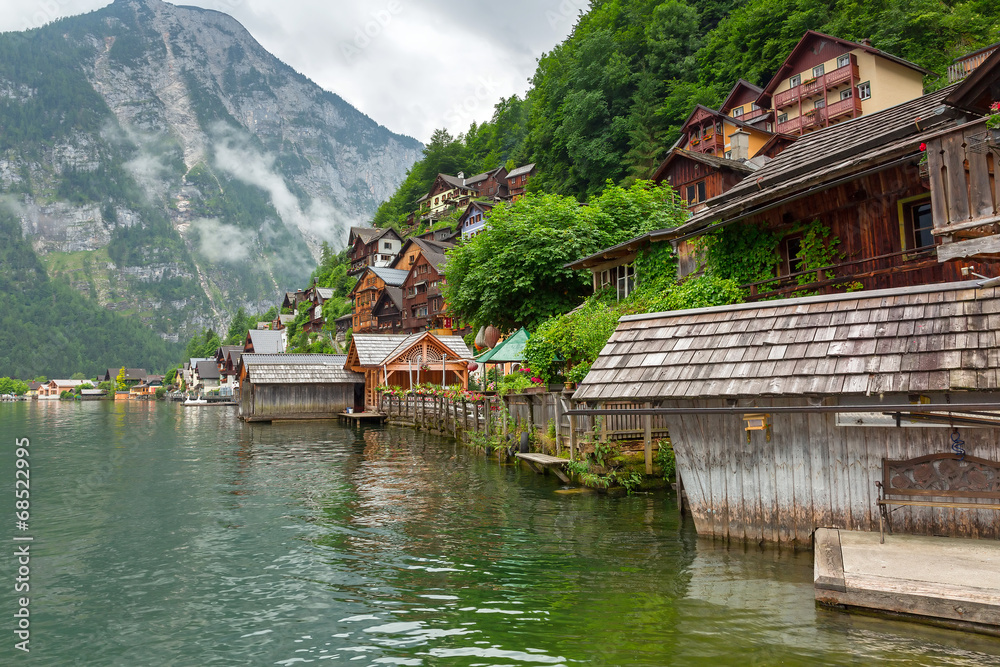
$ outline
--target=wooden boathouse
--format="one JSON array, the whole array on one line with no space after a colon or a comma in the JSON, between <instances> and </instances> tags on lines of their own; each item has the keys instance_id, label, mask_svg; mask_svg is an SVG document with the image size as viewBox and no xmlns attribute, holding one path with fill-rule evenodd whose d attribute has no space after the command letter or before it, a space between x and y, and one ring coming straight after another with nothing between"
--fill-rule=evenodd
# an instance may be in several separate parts
<instances>
[{"instance_id":1,"label":"wooden boathouse","mask_svg":"<svg viewBox=\"0 0 1000 667\"><path fill-rule=\"evenodd\" d=\"M671 434L678 470L699 534L739 540L810 544L816 527L879 532L879 488L886 463L947 452L998 463L1000 453L1000 290L966 282L822 296L625 317L574 396L574 402L599 410L606 404L628 399L660 410ZM891 516L899 532L1000 539L1000 511L902 505ZM898 473L902 486L924 484L926 498L943 495L945 469L936 464ZM1000 497L1000 463L977 468L977 482L992 498ZM964 478L951 483L959 489Z\"/></svg>"},{"instance_id":2,"label":"wooden boathouse","mask_svg":"<svg viewBox=\"0 0 1000 667\"><path fill-rule=\"evenodd\" d=\"M473 361L473 355L461 336L438 336L429 332L408 335L380 334L357 334L352 337L345 368L362 375L365 386L364 398L365 406L377 409L379 396L377 390L378 386L391 386L409 389L423 383L449 386L458 384L464 389L468 389L469 363Z\"/></svg>"},{"instance_id":3,"label":"wooden boathouse","mask_svg":"<svg viewBox=\"0 0 1000 667\"><path fill-rule=\"evenodd\" d=\"M332 419L349 408L359 411L364 410L364 376L344 368L347 357L343 355L295 354L245 354L240 359L239 417L249 422L267 422L277 420Z\"/></svg>"}]
</instances>

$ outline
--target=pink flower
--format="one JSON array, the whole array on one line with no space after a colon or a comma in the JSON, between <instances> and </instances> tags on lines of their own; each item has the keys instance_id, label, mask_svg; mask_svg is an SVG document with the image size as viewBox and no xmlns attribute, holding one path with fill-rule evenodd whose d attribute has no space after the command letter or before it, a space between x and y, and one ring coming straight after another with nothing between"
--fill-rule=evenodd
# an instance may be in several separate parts
<instances>
[{"instance_id":1,"label":"pink flower","mask_svg":"<svg viewBox=\"0 0 1000 667\"><path fill-rule=\"evenodd\" d=\"M922 143L924 142L920 143L919 148L920 151L926 151L926 143Z\"/></svg>"}]
</instances>

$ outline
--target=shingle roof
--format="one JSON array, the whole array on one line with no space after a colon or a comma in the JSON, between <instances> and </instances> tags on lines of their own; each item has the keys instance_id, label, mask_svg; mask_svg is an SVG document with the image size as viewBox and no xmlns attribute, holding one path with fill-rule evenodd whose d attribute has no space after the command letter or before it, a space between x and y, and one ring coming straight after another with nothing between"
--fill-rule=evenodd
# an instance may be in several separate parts
<instances>
[{"instance_id":1,"label":"shingle roof","mask_svg":"<svg viewBox=\"0 0 1000 667\"><path fill-rule=\"evenodd\" d=\"M355 334L352 338L352 342L357 350L361 366L377 366L382 364L385 360L399 355L426 334L418 333L409 335L401 334ZM461 336L434 336L457 355L457 358L473 360L473 355Z\"/></svg>"},{"instance_id":2,"label":"shingle roof","mask_svg":"<svg viewBox=\"0 0 1000 667\"><path fill-rule=\"evenodd\" d=\"M386 285L398 287L404 283L409 271L380 267L368 267L372 272L385 282Z\"/></svg>"},{"instance_id":3,"label":"shingle roof","mask_svg":"<svg viewBox=\"0 0 1000 667\"><path fill-rule=\"evenodd\" d=\"M323 288L317 287L316 291L320 298L325 301L331 299L334 293L334 290L330 288Z\"/></svg>"},{"instance_id":4,"label":"shingle roof","mask_svg":"<svg viewBox=\"0 0 1000 667\"><path fill-rule=\"evenodd\" d=\"M348 355L308 354L265 354L247 353L242 356L244 366L259 365L291 365L330 364L344 366Z\"/></svg>"},{"instance_id":5,"label":"shingle roof","mask_svg":"<svg viewBox=\"0 0 1000 667\"><path fill-rule=\"evenodd\" d=\"M377 309L379 303L385 300L389 300L393 304L399 309L402 309L403 299L403 292L401 288L392 286L386 286L376 303L373 307L373 311Z\"/></svg>"},{"instance_id":6,"label":"shingle roof","mask_svg":"<svg viewBox=\"0 0 1000 667\"><path fill-rule=\"evenodd\" d=\"M200 379L220 379L220 372L217 363L213 360L210 361L201 361L197 363L196 370L197 374Z\"/></svg>"},{"instance_id":7,"label":"shingle roof","mask_svg":"<svg viewBox=\"0 0 1000 667\"><path fill-rule=\"evenodd\" d=\"M667 167L675 160L685 158L705 165L714 169L728 169L744 175L752 173L756 170L756 166L751 166L744 162L708 154L690 151L680 148L674 148L653 174L652 180L660 180Z\"/></svg>"},{"instance_id":8,"label":"shingle roof","mask_svg":"<svg viewBox=\"0 0 1000 667\"><path fill-rule=\"evenodd\" d=\"M529 173L536 167L535 163L531 163L514 169L507 174L506 178L511 178L525 174Z\"/></svg>"},{"instance_id":9,"label":"shingle roof","mask_svg":"<svg viewBox=\"0 0 1000 667\"><path fill-rule=\"evenodd\" d=\"M576 393L575 399L687 399L728 397L834 395L1000 390L1000 341L995 333L1000 327L1000 289L976 289L975 281L815 297L624 317Z\"/></svg>"},{"instance_id":10,"label":"shingle roof","mask_svg":"<svg viewBox=\"0 0 1000 667\"><path fill-rule=\"evenodd\" d=\"M374 241L379 239L391 231L395 234L395 232L390 228L377 228L355 227L351 227L350 235L358 237L367 245Z\"/></svg>"},{"instance_id":11,"label":"shingle roof","mask_svg":"<svg viewBox=\"0 0 1000 667\"><path fill-rule=\"evenodd\" d=\"M268 330L252 330L248 332L248 337L253 346L254 352L260 354L279 354L284 352L284 346L281 332Z\"/></svg>"},{"instance_id":12,"label":"shingle roof","mask_svg":"<svg viewBox=\"0 0 1000 667\"><path fill-rule=\"evenodd\" d=\"M293 354L289 355L246 355L265 359L256 359L246 363L248 382L258 384L364 384L365 380L364 375L344 369L347 357L343 355L308 355Z\"/></svg>"}]
</instances>

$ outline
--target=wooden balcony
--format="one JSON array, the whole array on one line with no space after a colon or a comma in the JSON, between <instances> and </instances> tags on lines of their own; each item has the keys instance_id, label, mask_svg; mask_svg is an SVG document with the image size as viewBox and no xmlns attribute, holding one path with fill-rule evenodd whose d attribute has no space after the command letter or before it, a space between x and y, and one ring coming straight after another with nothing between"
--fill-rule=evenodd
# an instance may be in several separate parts
<instances>
[{"instance_id":1,"label":"wooden balcony","mask_svg":"<svg viewBox=\"0 0 1000 667\"><path fill-rule=\"evenodd\" d=\"M965 78L988 58L998 47L994 46L958 60L948 67L948 77L949 83L954 83Z\"/></svg>"},{"instance_id":2,"label":"wooden balcony","mask_svg":"<svg viewBox=\"0 0 1000 667\"><path fill-rule=\"evenodd\" d=\"M927 139L926 144L927 166L930 185L934 235L942 239L938 250L938 260L942 262L954 259L1000 254L1000 234L997 226L1000 222L1000 181L997 177L997 167L1000 160L1000 132L987 130L984 118Z\"/></svg>"},{"instance_id":3,"label":"wooden balcony","mask_svg":"<svg viewBox=\"0 0 1000 667\"><path fill-rule=\"evenodd\" d=\"M827 106L824 113L827 124L832 119L846 115L857 116L862 114L861 100L852 94L852 96Z\"/></svg>"},{"instance_id":4,"label":"wooden balcony","mask_svg":"<svg viewBox=\"0 0 1000 667\"><path fill-rule=\"evenodd\" d=\"M845 84L851 85L860 78L858 66L853 60L849 64L815 78L806 81L798 86L774 95L773 100L773 108L778 109L793 105L803 98L807 98L823 94L832 89Z\"/></svg>"},{"instance_id":5,"label":"wooden balcony","mask_svg":"<svg viewBox=\"0 0 1000 667\"><path fill-rule=\"evenodd\" d=\"M783 134L790 134L794 135L801 134L803 127L803 117L798 117L777 125L777 132Z\"/></svg>"},{"instance_id":6,"label":"wooden balcony","mask_svg":"<svg viewBox=\"0 0 1000 667\"><path fill-rule=\"evenodd\" d=\"M689 141L687 150L694 152L705 153L712 153L716 155L723 155L725 148L724 137L719 134L714 133L705 138L699 139L693 139Z\"/></svg>"}]
</instances>

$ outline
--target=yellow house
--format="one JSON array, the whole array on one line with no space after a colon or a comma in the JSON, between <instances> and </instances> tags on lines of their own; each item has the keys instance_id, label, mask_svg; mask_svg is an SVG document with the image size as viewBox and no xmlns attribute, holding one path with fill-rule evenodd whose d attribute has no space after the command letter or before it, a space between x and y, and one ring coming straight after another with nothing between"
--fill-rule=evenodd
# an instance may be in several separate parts
<instances>
[{"instance_id":1,"label":"yellow house","mask_svg":"<svg viewBox=\"0 0 1000 667\"><path fill-rule=\"evenodd\" d=\"M874 48L866 41L858 43L808 30L757 99L756 106L774 111L775 130L779 133L798 135L860 116L882 110L919 97L923 94L923 77L932 73L915 64Z\"/></svg>"}]
</instances>

